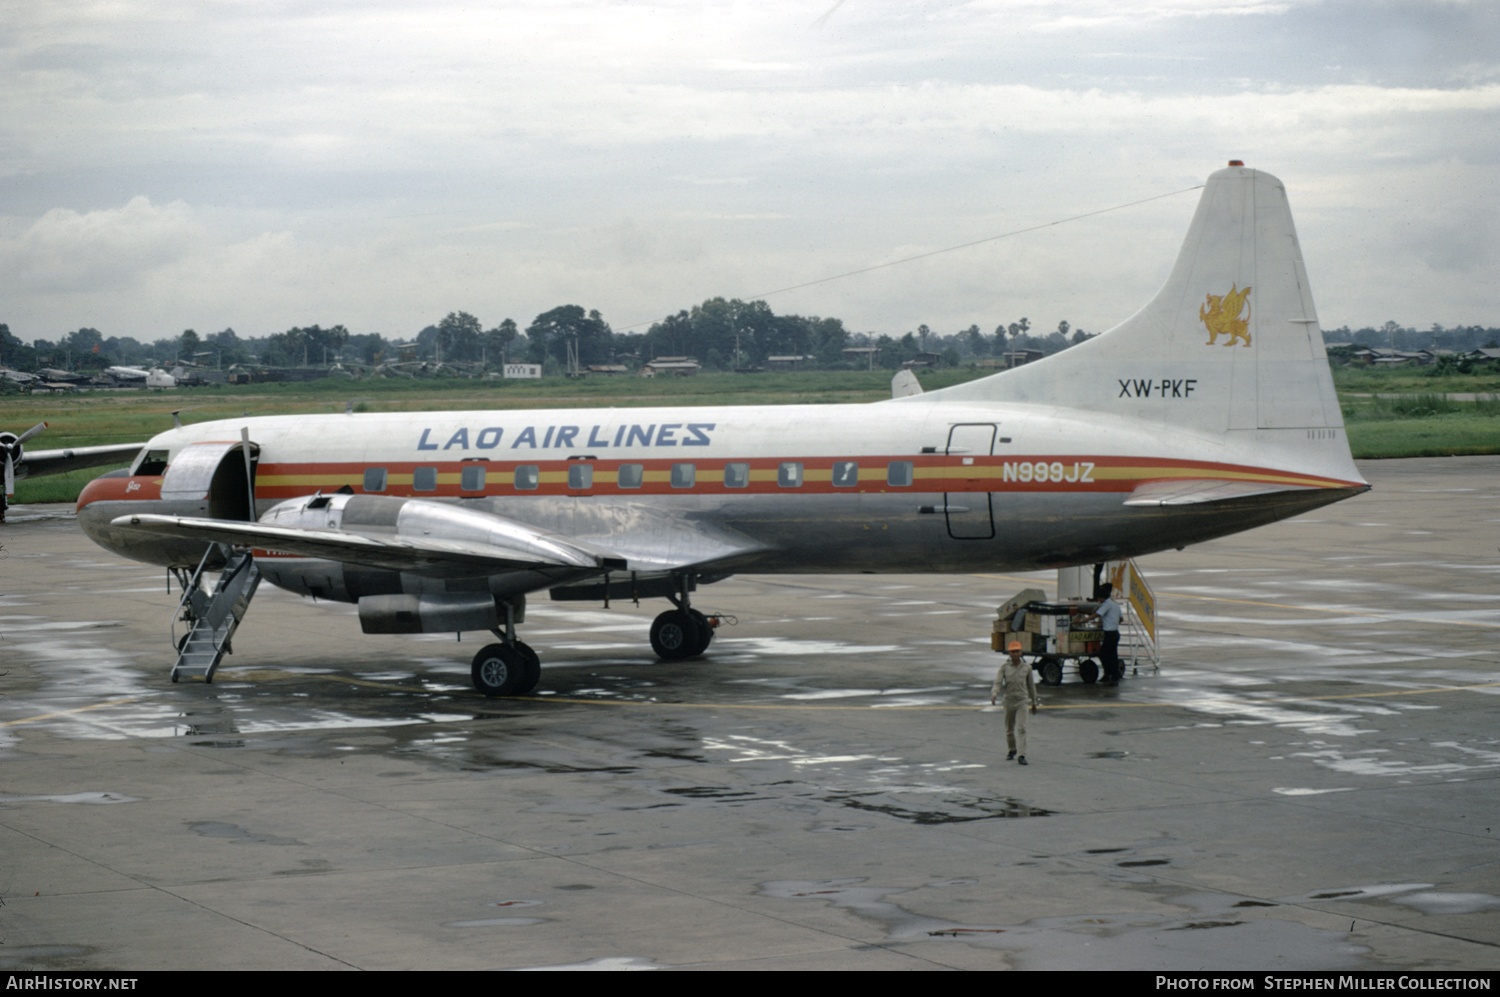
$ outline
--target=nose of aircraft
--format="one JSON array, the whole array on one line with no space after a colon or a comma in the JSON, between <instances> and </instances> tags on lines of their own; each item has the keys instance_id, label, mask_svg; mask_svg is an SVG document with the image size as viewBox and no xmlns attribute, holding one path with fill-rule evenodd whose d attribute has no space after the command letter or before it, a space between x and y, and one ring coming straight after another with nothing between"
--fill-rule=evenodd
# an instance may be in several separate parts
<instances>
[{"instance_id":1,"label":"nose of aircraft","mask_svg":"<svg viewBox=\"0 0 1500 997\"><path fill-rule=\"evenodd\" d=\"M82 530L95 542L108 549L119 552L118 544L112 542L108 525L111 519L123 513L121 503L156 499L160 498L160 478L132 478L127 469L113 471L92 480L81 491L76 507L77 520Z\"/></svg>"}]
</instances>

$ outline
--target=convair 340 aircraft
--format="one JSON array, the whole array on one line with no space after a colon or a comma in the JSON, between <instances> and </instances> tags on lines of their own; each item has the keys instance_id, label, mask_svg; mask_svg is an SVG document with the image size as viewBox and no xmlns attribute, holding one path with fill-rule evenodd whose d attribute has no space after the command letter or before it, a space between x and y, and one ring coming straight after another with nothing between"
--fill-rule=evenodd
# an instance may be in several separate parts
<instances>
[{"instance_id":1,"label":"convair 340 aircraft","mask_svg":"<svg viewBox=\"0 0 1500 997\"><path fill-rule=\"evenodd\" d=\"M527 594L547 589L554 600L665 597L674 605L651 625L651 646L667 660L701 654L714 631L689 601L697 587L739 573L1021 571L1101 562L1181 547L1295 515L1368 490L1352 460L1284 187L1276 178L1236 163L1210 176L1171 276L1150 304L1108 332L1045 360L950 388L865 405L716 407L266 417L192 424L156 436L129 469L94 480L79 498L78 519L92 539L123 556L170 567L186 585L185 611L198 632L221 623L249 584L211 599L187 573L199 563L242 579L247 561L278 587L355 604L365 633L492 631L499 639L473 658L473 683L485 695L526 694L541 676L536 654L516 637Z\"/></svg>"}]
</instances>

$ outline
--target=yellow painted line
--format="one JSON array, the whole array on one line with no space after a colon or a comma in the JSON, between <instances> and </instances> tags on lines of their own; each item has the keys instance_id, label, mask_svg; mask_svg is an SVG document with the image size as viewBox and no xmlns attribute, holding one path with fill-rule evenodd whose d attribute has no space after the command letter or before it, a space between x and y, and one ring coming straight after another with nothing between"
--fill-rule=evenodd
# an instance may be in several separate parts
<instances>
[{"instance_id":1,"label":"yellow painted line","mask_svg":"<svg viewBox=\"0 0 1500 997\"><path fill-rule=\"evenodd\" d=\"M1244 600L1161 591L1154 593L1159 604L1163 595L1176 598L1227 603L1231 604L1290 609L1299 611L1361 616L1393 622L1425 623L1442 626L1454 625L1493 629L1500 629L1500 624L1445 620L1433 620L1388 613L1379 613L1360 611L1338 607L1285 604L1254 600ZM1035 588L1040 580L1014 576L978 574L974 577L990 578L1031 584Z\"/></svg>"},{"instance_id":2,"label":"yellow painted line","mask_svg":"<svg viewBox=\"0 0 1500 997\"><path fill-rule=\"evenodd\" d=\"M6 727L68 716L88 711L100 709L135 701L139 697L129 697L95 704L78 708L8 721L0 722L0 727Z\"/></svg>"},{"instance_id":3,"label":"yellow painted line","mask_svg":"<svg viewBox=\"0 0 1500 997\"><path fill-rule=\"evenodd\" d=\"M1170 702L1124 703L1113 701L1103 701L1091 704L1079 704L1043 705L1041 709L1073 709L1168 706L1192 707L1218 703L1239 706L1276 706L1288 704L1382 697L1409 696L1465 691L1500 687L1500 682L1472 685L1348 694L1270 699L1208 699L1182 703Z\"/></svg>"},{"instance_id":4,"label":"yellow painted line","mask_svg":"<svg viewBox=\"0 0 1500 997\"><path fill-rule=\"evenodd\" d=\"M378 682L337 675L321 674L306 674L273 669L243 670L220 670L216 677L221 681L226 680L247 681L277 679L315 679L368 688L419 693L444 694L422 687Z\"/></svg>"},{"instance_id":5,"label":"yellow painted line","mask_svg":"<svg viewBox=\"0 0 1500 997\"><path fill-rule=\"evenodd\" d=\"M988 704L972 704L888 706L875 704L853 705L703 703L579 698L548 696L516 696L512 697L488 697L478 702L554 703L570 705L702 709L727 709L761 711L830 711L853 712L893 711L971 711L989 708ZM1217 703L1244 706L1273 706L1297 703L1400 696L1414 696L1500 687L1500 682L1482 684L1273 699L1220 698L1180 702L1169 701L1125 702L1110 700L1071 704L1042 704L1041 710L1172 707L1188 708ZM420 687L376 682L326 674L304 674L275 670L224 673L241 680L286 678L317 679L371 688L438 695L452 695Z\"/></svg>"}]
</instances>

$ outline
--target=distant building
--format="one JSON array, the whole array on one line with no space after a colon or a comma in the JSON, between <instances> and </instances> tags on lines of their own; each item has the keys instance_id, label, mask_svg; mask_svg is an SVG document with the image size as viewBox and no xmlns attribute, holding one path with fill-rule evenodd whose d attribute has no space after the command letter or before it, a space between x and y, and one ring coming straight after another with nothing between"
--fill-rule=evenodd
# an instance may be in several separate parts
<instances>
[{"instance_id":1,"label":"distant building","mask_svg":"<svg viewBox=\"0 0 1500 997\"><path fill-rule=\"evenodd\" d=\"M659 375L684 376L692 376L699 372L701 365L695 359L684 357L665 357L652 360L642 366L640 370L640 377L655 377Z\"/></svg>"}]
</instances>

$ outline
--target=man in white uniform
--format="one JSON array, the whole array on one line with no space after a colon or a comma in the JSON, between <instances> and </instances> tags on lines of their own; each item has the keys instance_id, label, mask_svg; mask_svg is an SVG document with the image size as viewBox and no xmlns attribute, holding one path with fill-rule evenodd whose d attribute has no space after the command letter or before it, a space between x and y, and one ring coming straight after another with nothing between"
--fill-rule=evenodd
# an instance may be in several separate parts
<instances>
[{"instance_id":1,"label":"man in white uniform","mask_svg":"<svg viewBox=\"0 0 1500 997\"><path fill-rule=\"evenodd\" d=\"M1112 599L1113 587L1111 583L1106 583L1100 587L1099 592L1103 599L1097 608L1094 617L1099 623L1103 632L1101 655L1105 685L1117 685L1122 675L1118 654L1120 635L1119 629L1122 613L1122 606Z\"/></svg>"},{"instance_id":2,"label":"man in white uniform","mask_svg":"<svg viewBox=\"0 0 1500 997\"><path fill-rule=\"evenodd\" d=\"M1022 645L1013 640L1008 647L1008 659L1002 664L992 685L992 705L1004 694L1005 728L1008 749L1007 760L1016 759L1020 765L1026 765L1026 706L1029 699L1030 714L1037 713L1038 701L1031 665L1023 662L1021 657Z\"/></svg>"}]
</instances>

